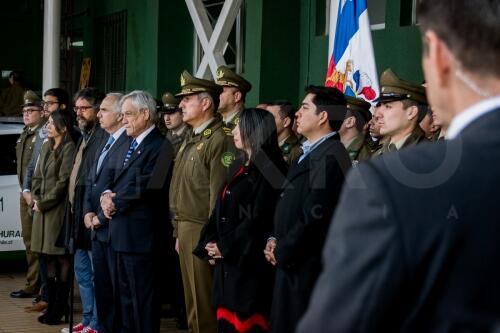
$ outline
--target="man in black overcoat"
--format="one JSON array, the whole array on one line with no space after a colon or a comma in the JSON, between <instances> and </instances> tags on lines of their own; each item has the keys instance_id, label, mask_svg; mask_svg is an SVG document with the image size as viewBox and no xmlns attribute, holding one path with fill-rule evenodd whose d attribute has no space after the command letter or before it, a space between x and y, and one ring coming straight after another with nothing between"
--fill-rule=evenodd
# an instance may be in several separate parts
<instances>
[{"instance_id":1,"label":"man in black overcoat","mask_svg":"<svg viewBox=\"0 0 500 333\"><path fill-rule=\"evenodd\" d=\"M297 131L308 139L302 146L303 154L292 165L288 173L286 186L276 207L273 236L268 240L265 251L266 258L277 267L270 322L270 331L274 333L281 332L285 333L294 332L298 320L306 309L314 284L321 270L321 252L325 238L344 180L346 171L351 164L348 154L337 133L346 114L346 99L340 91L334 88L311 86L306 89L307 93L297 114Z\"/></svg>"}]
</instances>

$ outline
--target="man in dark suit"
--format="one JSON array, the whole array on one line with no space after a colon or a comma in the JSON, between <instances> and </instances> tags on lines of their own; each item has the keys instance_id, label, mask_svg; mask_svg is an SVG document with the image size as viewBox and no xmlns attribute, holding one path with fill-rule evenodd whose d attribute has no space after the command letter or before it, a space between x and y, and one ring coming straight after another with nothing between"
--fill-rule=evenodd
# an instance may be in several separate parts
<instances>
[{"instance_id":1,"label":"man in dark suit","mask_svg":"<svg viewBox=\"0 0 500 333\"><path fill-rule=\"evenodd\" d=\"M323 254L324 270L315 288L309 308L299 326L298 332L497 332L500 326L500 225L498 215L498 199L500 195L500 175L497 170L500 159L500 61L500 2L487 0L422 0L418 12L424 43L423 64L430 104L449 126L447 140L413 147L375 159L352 170L347 179Z\"/></svg>"},{"instance_id":2,"label":"man in dark suit","mask_svg":"<svg viewBox=\"0 0 500 333\"><path fill-rule=\"evenodd\" d=\"M114 281L115 273L115 259L114 252L109 243L109 219L104 219L100 220L97 214L100 210L100 195L106 190L108 173L117 171L111 169L115 164L112 160L118 160L122 162L130 144L131 139L126 135L125 130L121 123L122 118L120 106L120 101L123 95L119 93L108 93L99 107L98 117L101 128L108 133L107 139L98 149L94 159L95 163L89 171L88 183L89 187L86 193L84 210L85 218L85 225L91 229L92 253L94 276L95 294L99 332L103 333L112 332L119 332L119 305L116 301L117 295Z\"/></svg>"},{"instance_id":3,"label":"man in dark suit","mask_svg":"<svg viewBox=\"0 0 500 333\"><path fill-rule=\"evenodd\" d=\"M170 143L155 126L157 118L156 101L149 93L142 91L134 91L121 98L121 111L126 132L132 139L122 161L117 160L108 177L109 182L100 198L102 213L109 220L109 238L116 256L118 292L120 296L123 332L149 333L159 331L159 310L153 305L158 304L154 298L154 262L163 237L168 237L162 230L169 223L168 200L168 193L173 155L173 149Z\"/></svg>"},{"instance_id":4,"label":"man in dark suit","mask_svg":"<svg viewBox=\"0 0 500 333\"><path fill-rule=\"evenodd\" d=\"M347 112L346 100L343 94L334 88L310 86L297 114L297 131L308 139L302 146L304 152L291 167L287 176L287 183L276 208L273 237L269 239L264 252L268 261L277 266L272 308L270 320L270 332L294 332L298 320L305 310L315 282L321 270L320 256L327 230L341 190L345 173L351 164L348 154L337 133Z\"/></svg>"}]
</instances>

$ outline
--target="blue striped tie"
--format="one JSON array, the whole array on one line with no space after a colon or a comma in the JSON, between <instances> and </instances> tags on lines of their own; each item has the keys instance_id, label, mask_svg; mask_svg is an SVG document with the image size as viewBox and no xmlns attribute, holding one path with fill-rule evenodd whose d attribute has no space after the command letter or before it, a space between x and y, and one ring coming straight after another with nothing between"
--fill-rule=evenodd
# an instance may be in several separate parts
<instances>
[{"instance_id":1,"label":"blue striped tie","mask_svg":"<svg viewBox=\"0 0 500 333\"><path fill-rule=\"evenodd\" d=\"M131 157L137 146L137 141L134 139L131 143L124 161L123 166L125 166L127 162L128 162Z\"/></svg>"},{"instance_id":2,"label":"blue striped tie","mask_svg":"<svg viewBox=\"0 0 500 333\"><path fill-rule=\"evenodd\" d=\"M110 135L107 142L102 151L99 157L97 167L97 171L98 173L100 169L103 161L106 156L108 151L115 140L113 136L111 135Z\"/></svg>"}]
</instances>

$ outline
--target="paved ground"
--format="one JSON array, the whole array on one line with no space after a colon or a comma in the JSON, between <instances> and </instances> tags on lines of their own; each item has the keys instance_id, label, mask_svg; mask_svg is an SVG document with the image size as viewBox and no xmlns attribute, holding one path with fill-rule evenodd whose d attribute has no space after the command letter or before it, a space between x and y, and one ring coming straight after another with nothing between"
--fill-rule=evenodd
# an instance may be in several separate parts
<instances>
[{"instance_id":1,"label":"paved ground","mask_svg":"<svg viewBox=\"0 0 500 333\"><path fill-rule=\"evenodd\" d=\"M9 296L10 292L16 290L20 289L24 282L22 273L17 272L13 273L0 272L0 333L24 333L28 332L33 333L58 333L66 325L51 326L40 324L37 320L38 313L25 313L24 307L29 306L32 299L14 299ZM180 331L176 330L174 321L170 319L162 319L161 329L160 333L184 333L187 331ZM81 308L80 304L76 304L75 309L75 322L81 318Z\"/></svg>"}]
</instances>

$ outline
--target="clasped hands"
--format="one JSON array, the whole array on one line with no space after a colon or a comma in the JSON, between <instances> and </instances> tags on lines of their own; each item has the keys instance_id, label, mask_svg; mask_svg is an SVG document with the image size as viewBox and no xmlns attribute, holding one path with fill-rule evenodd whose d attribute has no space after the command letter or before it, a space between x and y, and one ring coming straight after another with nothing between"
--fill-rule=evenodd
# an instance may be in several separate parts
<instances>
[{"instance_id":1,"label":"clasped hands","mask_svg":"<svg viewBox=\"0 0 500 333\"><path fill-rule=\"evenodd\" d=\"M276 265L277 261L274 255L274 251L276 247L276 239L272 238L271 238L269 239L268 240L266 246L264 250L264 254L267 261L271 263L272 265Z\"/></svg>"},{"instance_id":2,"label":"clasped hands","mask_svg":"<svg viewBox=\"0 0 500 333\"><path fill-rule=\"evenodd\" d=\"M113 199L116 195L116 193L108 192L106 192L101 195L101 201L100 199L101 207L105 217L108 219L112 219L112 216L116 213L116 209L114 204Z\"/></svg>"},{"instance_id":3,"label":"clasped hands","mask_svg":"<svg viewBox=\"0 0 500 333\"><path fill-rule=\"evenodd\" d=\"M94 230L99 228L101 225L101 224L97 216L94 212L88 212L84 217L84 223L86 228Z\"/></svg>"}]
</instances>

